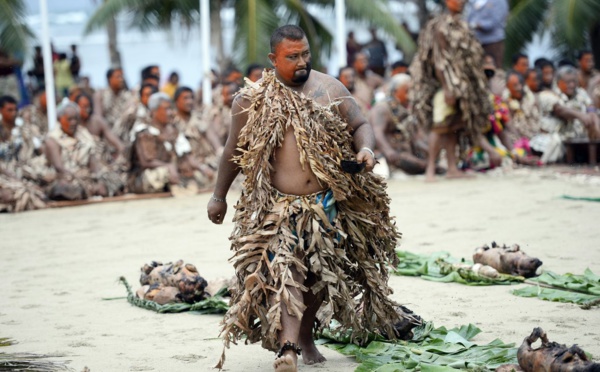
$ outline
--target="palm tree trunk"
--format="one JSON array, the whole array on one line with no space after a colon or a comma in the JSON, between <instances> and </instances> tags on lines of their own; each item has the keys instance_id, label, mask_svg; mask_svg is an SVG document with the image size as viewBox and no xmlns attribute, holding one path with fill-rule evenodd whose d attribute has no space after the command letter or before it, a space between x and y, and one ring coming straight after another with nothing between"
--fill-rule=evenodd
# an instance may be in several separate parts
<instances>
[{"instance_id":1,"label":"palm tree trunk","mask_svg":"<svg viewBox=\"0 0 600 372\"><path fill-rule=\"evenodd\" d=\"M596 68L600 70L600 22L595 22L597 23L593 24L590 30L590 40L591 48L594 58Z\"/></svg>"},{"instance_id":2,"label":"palm tree trunk","mask_svg":"<svg viewBox=\"0 0 600 372\"><path fill-rule=\"evenodd\" d=\"M221 14L222 4L222 0L216 0L215 3L211 5L211 44L217 46L217 61L219 69L222 74L227 68L230 62L224 55L224 48L222 30Z\"/></svg>"},{"instance_id":3,"label":"palm tree trunk","mask_svg":"<svg viewBox=\"0 0 600 372\"><path fill-rule=\"evenodd\" d=\"M112 68L122 68L121 57L117 47L118 46L117 39L117 28L116 23L114 15L107 24L108 44L110 60L110 64Z\"/></svg>"},{"instance_id":4,"label":"palm tree trunk","mask_svg":"<svg viewBox=\"0 0 600 372\"><path fill-rule=\"evenodd\" d=\"M419 22L419 30L425 27L426 24L429 19L429 12L426 5L426 0L416 0L416 4L418 8L418 13L417 11Z\"/></svg>"}]
</instances>

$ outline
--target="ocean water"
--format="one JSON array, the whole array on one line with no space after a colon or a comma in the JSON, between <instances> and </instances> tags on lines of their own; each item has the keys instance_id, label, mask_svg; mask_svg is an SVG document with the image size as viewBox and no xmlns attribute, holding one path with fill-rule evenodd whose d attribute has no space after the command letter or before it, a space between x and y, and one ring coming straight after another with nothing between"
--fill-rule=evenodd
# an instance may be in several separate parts
<instances>
[{"instance_id":1,"label":"ocean water","mask_svg":"<svg viewBox=\"0 0 600 372\"><path fill-rule=\"evenodd\" d=\"M139 73L142 68L151 64L160 65L163 84L171 71L177 71L180 76L180 84L196 88L200 87L204 69L201 62L201 40L199 26L189 29L185 29L176 27L169 31L156 31L144 33L134 29L129 29L127 15L117 18L118 42L126 80L129 86L137 85L140 80ZM102 0L82 0L76 1L48 0L51 40L57 52L65 52L70 56L70 45L76 43L81 61L81 75L90 77L92 86L99 88L106 86L106 71L110 66L106 30L98 30L84 37L83 33L86 22ZM392 13L399 21L405 23L411 31L417 32L418 24L414 3L390 2ZM233 9L224 9L221 13L225 54L231 53L233 44L234 14ZM33 54L33 46L39 44L41 32L41 22L38 0L26 0L28 11L27 23L37 36L37 40L32 43L31 53ZM537 36L527 48L531 61L542 56L552 56L549 39ZM369 42L368 25L347 21L347 31L354 31L358 42ZM320 10L314 12L324 24L330 26L330 31L334 32L335 20L333 12ZM402 59L402 52L394 48L394 42L381 37L386 43L389 55L388 63ZM337 55L334 49L328 61L324 61L329 73L337 74L338 68ZM215 48L211 48L211 68L217 68ZM31 68L31 55L26 59L25 70Z\"/></svg>"}]
</instances>

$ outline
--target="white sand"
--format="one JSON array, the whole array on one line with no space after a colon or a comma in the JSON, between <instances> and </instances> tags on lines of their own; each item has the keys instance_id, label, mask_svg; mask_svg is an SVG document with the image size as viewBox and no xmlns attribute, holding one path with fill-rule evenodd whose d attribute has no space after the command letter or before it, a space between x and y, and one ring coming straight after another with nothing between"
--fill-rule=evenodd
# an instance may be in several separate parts
<instances>
[{"instance_id":1,"label":"white sand","mask_svg":"<svg viewBox=\"0 0 600 372\"><path fill-rule=\"evenodd\" d=\"M233 269L226 261L230 254L227 238L232 229L231 210L223 226L211 225L206 216L207 194L194 197L111 203L0 216L0 280L3 288L0 303L0 337L14 338L18 344L3 351L51 354L70 361L69 366L80 372L87 365L92 372L149 371L210 371L221 353L221 341L217 339L220 316L185 313L162 315L131 306L126 300L102 301L104 297L124 296L124 289L116 280L122 274L137 289L140 266L152 260L172 261L180 258L195 264L207 279L233 275ZM600 274L600 203L562 200L559 195L600 196L599 186L543 176L544 172L519 172L499 177L487 176L476 179L425 184L422 177L390 182L389 193L392 199L392 210L404 235L402 249L422 253L445 250L457 257L469 257L476 246L495 240L500 243L519 243L526 252L544 261L543 268L560 273L582 273L586 267ZM585 350L600 358L600 309L582 310L577 306L516 297L507 286L479 287L434 283L416 278L392 277L390 282L395 291L393 297L426 319L448 328L473 322L484 331L474 341L485 343L497 338L518 344L537 326L544 327L552 340L567 344L577 343ZM274 355L262 350L259 345L239 345L227 352L226 371L269 371ZM357 364L351 359L323 347L328 363L318 366L301 366L300 370L352 371ZM236 195L229 195L231 205Z\"/></svg>"}]
</instances>

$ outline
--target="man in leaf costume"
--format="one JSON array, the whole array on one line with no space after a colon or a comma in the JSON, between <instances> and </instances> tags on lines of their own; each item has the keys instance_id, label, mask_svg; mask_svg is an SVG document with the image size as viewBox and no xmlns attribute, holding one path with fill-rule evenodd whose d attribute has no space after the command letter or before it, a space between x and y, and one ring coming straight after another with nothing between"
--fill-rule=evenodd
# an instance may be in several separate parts
<instances>
[{"instance_id":1,"label":"man in leaf costume","mask_svg":"<svg viewBox=\"0 0 600 372\"><path fill-rule=\"evenodd\" d=\"M448 159L447 177L458 177L462 175L458 168L455 154L459 131L465 133L474 144L478 143L482 129L488 125L488 115L492 112L486 87L487 83L482 67L483 57L483 49L461 17L465 0L445 0L449 12L438 16L429 22L419 36L419 49L409 69L414 80L413 99L414 111L421 126L429 131L429 154L426 177L430 182L434 179L436 159L443 145Z\"/></svg>"},{"instance_id":2,"label":"man in leaf costume","mask_svg":"<svg viewBox=\"0 0 600 372\"><path fill-rule=\"evenodd\" d=\"M375 163L372 151L375 142L372 128L364 119L357 104L339 81L327 75L311 70L311 56L308 42L302 29L287 24L272 34L270 59L275 70L265 70L262 80L241 91L234 102L232 128L221 160L215 191L208 205L208 216L213 223L222 224L227 208L225 198L232 182L241 170L245 177L242 195L235 208L235 228L231 238L234 255L231 260L236 270L237 283L232 292L231 308L224 317L222 333L226 347L245 337L248 343L261 341L264 348L279 352L274 365L275 371L297 371L297 355L302 351L304 363L311 364L325 361L313 342L313 331L328 326L332 318L338 320L344 329L351 329L353 338L358 341L377 328L394 338L393 325L400 319L389 296L387 264L396 264L397 260L394 250L400 237L389 215L389 200L382 179L370 173ZM365 165L365 171L353 174L342 171L341 160L354 160ZM218 368L225 361L223 353Z\"/></svg>"}]
</instances>

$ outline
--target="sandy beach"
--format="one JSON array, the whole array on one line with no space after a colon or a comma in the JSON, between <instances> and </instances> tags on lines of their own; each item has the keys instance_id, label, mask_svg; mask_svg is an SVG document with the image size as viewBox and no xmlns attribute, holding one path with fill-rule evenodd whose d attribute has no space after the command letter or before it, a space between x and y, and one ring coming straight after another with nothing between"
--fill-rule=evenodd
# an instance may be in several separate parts
<instances>
[{"instance_id":1,"label":"sandy beach","mask_svg":"<svg viewBox=\"0 0 600 372\"><path fill-rule=\"evenodd\" d=\"M124 299L107 301L102 298L125 296L124 287L117 282L118 276L125 276L134 289L138 288L139 269L143 264L154 260L166 262L181 259L195 264L206 279L232 276L233 270L227 260L230 255L228 237L233 227L231 220L236 193L229 194L230 209L223 225L212 225L205 215L209 194L187 197L107 203L0 216L0 279L3 288L0 300L0 337L14 338L17 344L1 351L35 353L55 356L57 360L69 361L68 366L78 372L86 366L93 372L150 371L211 371L221 352L222 344L218 336L220 315L159 314L132 306ZM510 244L517 243L530 255L542 259L544 269L560 273L581 273L588 268L600 275L600 203L560 199L561 195L600 197L600 185L597 181L573 176L560 177L547 170L522 170L501 174L481 175L472 180L442 181L427 185L421 177L390 180L388 192L392 199L392 211L404 236L401 249L423 254L446 250L456 257L470 258L475 247L493 241ZM395 291L393 298L437 325L451 327L472 323L484 330L474 341L483 344L497 338L518 344L537 326L545 328L551 340L570 345L576 343L596 358L600 358L600 307L582 311L578 306L517 297L509 293L515 286L474 287L430 282L416 278L392 276L390 282ZM237 345L228 350L225 371L270 371L274 355L256 345ZM301 371L353 371L356 365L354 360L322 346L327 363L315 366L300 366Z\"/></svg>"}]
</instances>

